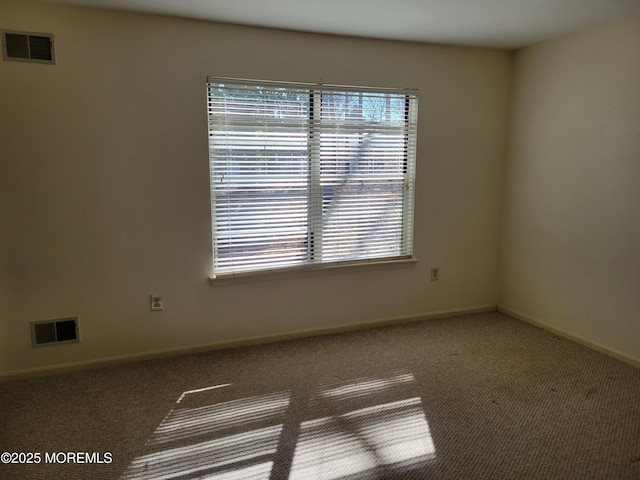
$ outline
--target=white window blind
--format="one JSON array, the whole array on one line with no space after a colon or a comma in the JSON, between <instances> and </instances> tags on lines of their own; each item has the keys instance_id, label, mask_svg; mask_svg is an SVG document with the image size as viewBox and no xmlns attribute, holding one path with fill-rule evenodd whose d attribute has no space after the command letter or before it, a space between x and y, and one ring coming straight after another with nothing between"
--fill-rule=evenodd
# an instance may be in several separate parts
<instances>
[{"instance_id":1,"label":"white window blind","mask_svg":"<svg viewBox=\"0 0 640 480\"><path fill-rule=\"evenodd\" d=\"M414 187L417 108L417 96L411 91L363 89L312 85L246 82L210 78L208 82L208 109L213 238L213 277L282 268L410 258L412 252Z\"/></svg>"}]
</instances>

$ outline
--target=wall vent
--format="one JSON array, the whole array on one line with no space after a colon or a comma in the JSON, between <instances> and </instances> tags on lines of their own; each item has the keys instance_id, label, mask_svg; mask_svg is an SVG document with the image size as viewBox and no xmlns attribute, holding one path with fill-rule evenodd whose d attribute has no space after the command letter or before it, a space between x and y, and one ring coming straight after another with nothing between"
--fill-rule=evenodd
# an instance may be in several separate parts
<instances>
[{"instance_id":1,"label":"wall vent","mask_svg":"<svg viewBox=\"0 0 640 480\"><path fill-rule=\"evenodd\" d=\"M55 64L53 34L2 30L3 59L9 61L33 62L34 63Z\"/></svg>"},{"instance_id":2,"label":"wall vent","mask_svg":"<svg viewBox=\"0 0 640 480\"><path fill-rule=\"evenodd\" d=\"M68 318L44 321L39 321L31 322L32 347L37 347L65 343L79 342L78 327L78 317Z\"/></svg>"}]
</instances>

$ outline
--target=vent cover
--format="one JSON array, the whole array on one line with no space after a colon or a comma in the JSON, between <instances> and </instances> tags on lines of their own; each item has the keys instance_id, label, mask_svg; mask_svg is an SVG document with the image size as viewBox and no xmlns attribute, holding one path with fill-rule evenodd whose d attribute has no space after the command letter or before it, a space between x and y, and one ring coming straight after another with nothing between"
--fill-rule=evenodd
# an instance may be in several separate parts
<instances>
[{"instance_id":1,"label":"vent cover","mask_svg":"<svg viewBox=\"0 0 640 480\"><path fill-rule=\"evenodd\" d=\"M78 329L78 317L71 318L59 319L56 320L31 322L32 347L35 347L65 343L79 342Z\"/></svg>"},{"instance_id":2,"label":"vent cover","mask_svg":"<svg viewBox=\"0 0 640 480\"><path fill-rule=\"evenodd\" d=\"M53 43L53 34L14 31L2 30L2 36L3 56L4 60L50 64L55 64L54 48Z\"/></svg>"}]
</instances>

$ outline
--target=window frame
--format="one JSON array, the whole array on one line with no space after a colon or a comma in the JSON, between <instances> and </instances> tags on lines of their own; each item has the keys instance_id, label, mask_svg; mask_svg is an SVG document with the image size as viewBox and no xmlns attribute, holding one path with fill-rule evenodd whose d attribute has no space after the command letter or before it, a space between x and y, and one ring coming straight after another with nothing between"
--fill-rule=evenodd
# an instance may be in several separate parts
<instances>
[{"instance_id":1,"label":"window frame","mask_svg":"<svg viewBox=\"0 0 640 480\"><path fill-rule=\"evenodd\" d=\"M384 88L306 83L298 83L208 76L206 81L210 179L212 251L211 274L209 278L213 286L239 280L250 281L276 277L281 278L300 275L312 271L330 273L347 268L351 271L373 268L378 269L413 266L417 261L413 255L413 244L415 209L415 183L417 144L418 91L413 89ZM404 171L403 189L411 193L402 195L402 219L394 225L401 225L403 251L397 255L330 261L318 261L308 256L302 264L281 266L266 266L254 269L216 273L216 190L214 176L214 148L212 142L212 115L210 103L212 85L226 85L233 86L276 88L308 89L310 106L307 120L308 142L315 141L313 137L318 137L317 156L321 156L318 133L324 133L320 127L317 131L312 127L320 121L320 109L316 106L322 104L322 95L336 93L350 92L380 95L401 95L405 96L404 141L403 145ZM320 182L320 173L312 171L320 165L320 160L313 161L310 147L308 155L309 178L307 188L310 204L314 204L322 210L322 188L310 188L313 181ZM307 219L306 224L308 234L315 235L323 230L311 224L319 217L311 214L312 206L307 208ZM317 236L309 236L309 246L323 240ZM366 127L364 120L361 126Z\"/></svg>"}]
</instances>

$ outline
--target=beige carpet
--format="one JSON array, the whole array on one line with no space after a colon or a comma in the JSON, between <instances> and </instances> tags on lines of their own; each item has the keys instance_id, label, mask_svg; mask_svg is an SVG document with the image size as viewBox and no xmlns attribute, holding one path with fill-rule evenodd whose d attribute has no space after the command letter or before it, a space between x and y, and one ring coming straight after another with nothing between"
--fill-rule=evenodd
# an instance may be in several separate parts
<instances>
[{"instance_id":1,"label":"beige carpet","mask_svg":"<svg viewBox=\"0 0 640 480\"><path fill-rule=\"evenodd\" d=\"M194 355L0 384L0 452L40 452L40 464L0 464L0 479L376 479L640 479L640 370L496 312Z\"/></svg>"}]
</instances>

